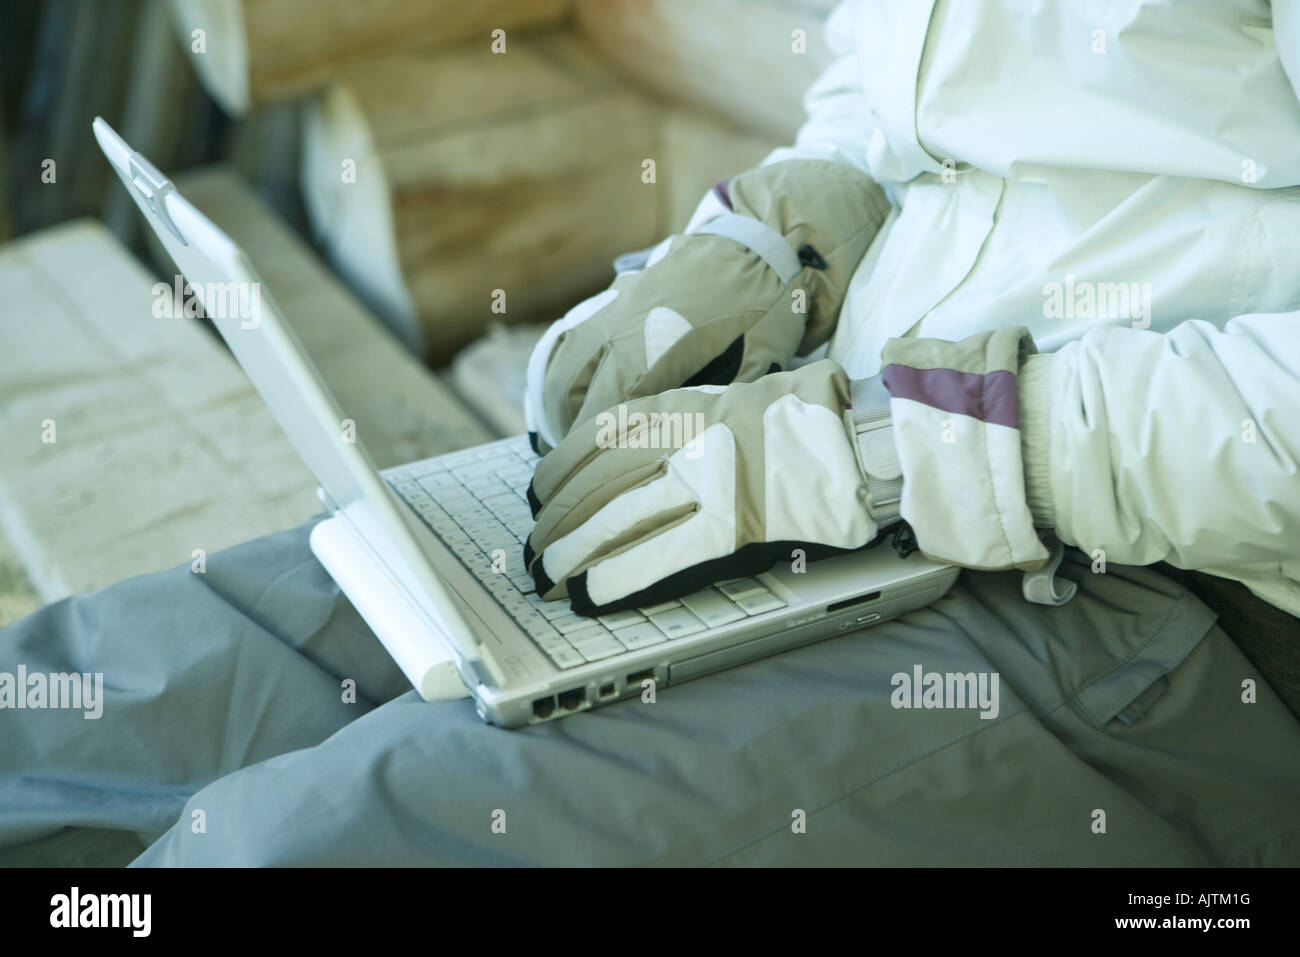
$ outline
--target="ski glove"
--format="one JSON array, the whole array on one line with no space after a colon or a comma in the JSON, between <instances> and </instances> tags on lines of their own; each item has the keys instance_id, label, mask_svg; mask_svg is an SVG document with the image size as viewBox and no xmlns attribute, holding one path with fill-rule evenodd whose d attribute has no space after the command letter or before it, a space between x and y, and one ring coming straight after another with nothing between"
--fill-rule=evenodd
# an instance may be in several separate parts
<instances>
[{"instance_id":1,"label":"ski glove","mask_svg":"<svg viewBox=\"0 0 1300 957\"><path fill-rule=\"evenodd\" d=\"M888 214L890 206L879 186L857 168L826 160L790 160L752 169L714 187L716 216L695 217L687 233L670 237L652 249L620 258L612 287L578 305L549 328L532 353L528 366L525 412L534 447L539 453L555 446L573 426L618 403L684 386L745 382L788 368L795 355L804 355L830 339L849 279Z\"/></svg>"},{"instance_id":2,"label":"ski glove","mask_svg":"<svg viewBox=\"0 0 1300 957\"><path fill-rule=\"evenodd\" d=\"M767 375L752 383L678 388L606 411L576 426L538 465L529 494L538 519L523 552L538 593L548 601L568 596L576 614L597 615L681 597L716 581L760 573L799 547L810 560L862 547L876 540L881 529L897 521L902 478L892 441L886 393L883 406L856 411L850 408L850 382L839 364L823 359L790 372Z\"/></svg>"}]
</instances>

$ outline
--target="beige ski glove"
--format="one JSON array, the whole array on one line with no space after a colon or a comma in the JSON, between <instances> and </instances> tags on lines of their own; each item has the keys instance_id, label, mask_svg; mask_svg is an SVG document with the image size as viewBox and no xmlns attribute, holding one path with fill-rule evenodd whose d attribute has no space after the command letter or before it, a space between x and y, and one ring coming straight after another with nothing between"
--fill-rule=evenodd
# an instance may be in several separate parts
<instances>
[{"instance_id":1,"label":"beige ski glove","mask_svg":"<svg viewBox=\"0 0 1300 957\"><path fill-rule=\"evenodd\" d=\"M547 331L530 357L524 414L537 452L554 447L573 426L618 403L688 385L743 383L789 367L792 359L824 343L834 329L848 280L891 209L882 191L867 175L847 165L823 160L788 160L748 171L715 187L717 216L695 217L689 231L615 263L620 272L609 289L575 307Z\"/></svg>"},{"instance_id":2,"label":"beige ski glove","mask_svg":"<svg viewBox=\"0 0 1300 957\"><path fill-rule=\"evenodd\" d=\"M765 376L753 383L682 388L629 402L584 421L538 464L530 494L538 519L523 557L541 596L549 600L568 596L576 614L595 615L677 598L717 581L756 574L800 548L809 560L859 548L876 540L881 528L897 522L901 474L890 436L888 406L852 411L849 379L838 364L823 359L790 372Z\"/></svg>"}]
</instances>

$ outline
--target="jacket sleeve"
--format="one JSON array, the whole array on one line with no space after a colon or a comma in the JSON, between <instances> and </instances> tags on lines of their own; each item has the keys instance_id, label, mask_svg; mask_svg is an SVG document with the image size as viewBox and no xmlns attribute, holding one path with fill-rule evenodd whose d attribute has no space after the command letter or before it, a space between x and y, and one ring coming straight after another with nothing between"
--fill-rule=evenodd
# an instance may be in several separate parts
<instances>
[{"instance_id":1,"label":"jacket sleeve","mask_svg":"<svg viewBox=\"0 0 1300 957\"><path fill-rule=\"evenodd\" d=\"M1050 356L1030 356L1020 373L1021 436L1027 501L1036 525L1054 527L1062 540L1090 552L1100 548L1108 561L1141 565L1163 560L1179 567L1196 569L1264 563L1290 563L1300 557L1300 312L1235 317L1221 329L1205 321L1189 321L1164 334L1127 327L1098 327Z\"/></svg>"}]
</instances>

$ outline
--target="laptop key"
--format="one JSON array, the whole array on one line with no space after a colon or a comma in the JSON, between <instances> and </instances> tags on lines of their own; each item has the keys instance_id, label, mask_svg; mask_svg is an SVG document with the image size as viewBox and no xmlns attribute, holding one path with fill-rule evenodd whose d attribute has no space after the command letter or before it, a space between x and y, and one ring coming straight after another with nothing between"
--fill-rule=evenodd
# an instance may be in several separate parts
<instances>
[{"instance_id":1,"label":"laptop key","mask_svg":"<svg viewBox=\"0 0 1300 957\"><path fill-rule=\"evenodd\" d=\"M536 610L525 604L521 606L517 605L511 612L511 616L522 626L526 629L534 625L551 629L550 625ZM517 601L517 598L506 599L507 604Z\"/></svg>"},{"instance_id":2,"label":"laptop key","mask_svg":"<svg viewBox=\"0 0 1300 957\"><path fill-rule=\"evenodd\" d=\"M445 532L440 532L441 536L450 549L458 554L456 551L458 547L466 545L472 545L467 535L457 526L453 526Z\"/></svg>"},{"instance_id":3,"label":"laptop key","mask_svg":"<svg viewBox=\"0 0 1300 957\"><path fill-rule=\"evenodd\" d=\"M512 537L521 541L527 538L533 529L534 525L533 519L529 518L506 519L505 524Z\"/></svg>"},{"instance_id":4,"label":"laptop key","mask_svg":"<svg viewBox=\"0 0 1300 957\"><path fill-rule=\"evenodd\" d=\"M479 497L482 503L490 512L497 513L500 509L510 507L512 502L517 502L517 497L512 491L501 485L500 491L487 497Z\"/></svg>"},{"instance_id":5,"label":"laptop key","mask_svg":"<svg viewBox=\"0 0 1300 957\"><path fill-rule=\"evenodd\" d=\"M480 526L489 526L496 523L496 519L488 512L480 506L468 506L452 513L454 518L460 526L468 532Z\"/></svg>"},{"instance_id":6,"label":"laptop key","mask_svg":"<svg viewBox=\"0 0 1300 957\"><path fill-rule=\"evenodd\" d=\"M648 617L663 611L673 608L679 607L679 602L675 600L670 600L665 602L639 608L638 611Z\"/></svg>"},{"instance_id":7,"label":"laptop key","mask_svg":"<svg viewBox=\"0 0 1300 957\"><path fill-rule=\"evenodd\" d=\"M597 623L589 620L586 628L565 633L565 639L576 647L585 642L601 640L610 636L609 632Z\"/></svg>"},{"instance_id":8,"label":"laptop key","mask_svg":"<svg viewBox=\"0 0 1300 957\"><path fill-rule=\"evenodd\" d=\"M742 578L719 583L717 587L723 594L734 601L745 595L756 592L768 592L767 588L758 580L751 578Z\"/></svg>"},{"instance_id":9,"label":"laptop key","mask_svg":"<svg viewBox=\"0 0 1300 957\"><path fill-rule=\"evenodd\" d=\"M511 598L519 595L519 591L510 580L500 576L494 576L485 582L487 589L503 603L507 598Z\"/></svg>"},{"instance_id":10,"label":"laptop key","mask_svg":"<svg viewBox=\"0 0 1300 957\"><path fill-rule=\"evenodd\" d=\"M461 510L475 505L477 501L467 490L459 486L453 487L449 486L439 489L431 496L439 506L454 516Z\"/></svg>"},{"instance_id":11,"label":"laptop key","mask_svg":"<svg viewBox=\"0 0 1300 957\"><path fill-rule=\"evenodd\" d=\"M484 523L470 532L471 536L486 552L490 552L493 547L501 547L512 537L506 529L498 523Z\"/></svg>"},{"instance_id":12,"label":"laptop key","mask_svg":"<svg viewBox=\"0 0 1300 957\"><path fill-rule=\"evenodd\" d=\"M524 625L526 633L546 649L548 643L565 644L554 629L549 626L544 620L540 619Z\"/></svg>"},{"instance_id":13,"label":"laptop key","mask_svg":"<svg viewBox=\"0 0 1300 957\"><path fill-rule=\"evenodd\" d=\"M512 494L511 489L493 477L481 480L469 487L471 492L480 503L505 495Z\"/></svg>"},{"instance_id":14,"label":"laptop key","mask_svg":"<svg viewBox=\"0 0 1300 957\"><path fill-rule=\"evenodd\" d=\"M437 459L427 460L414 464L405 471L403 474L418 478L428 474L443 472L446 470L445 463L439 458Z\"/></svg>"},{"instance_id":15,"label":"laptop key","mask_svg":"<svg viewBox=\"0 0 1300 957\"><path fill-rule=\"evenodd\" d=\"M460 528L442 509L437 509L437 511L428 516L424 516L433 528L440 533Z\"/></svg>"},{"instance_id":16,"label":"laptop key","mask_svg":"<svg viewBox=\"0 0 1300 957\"><path fill-rule=\"evenodd\" d=\"M516 592L504 598L501 602L509 615L517 621L534 620L544 620L542 617L524 597Z\"/></svg>"},{"instance_id":17,"label":"laptop key","mask_svg":"<svg viewBox=\"0 0 1300 957\"><path fill-rule=\"evenodd\" d=\"M472 464L452 467L452 472L458 479L468 485L472 484L476 480L485 477L495 477L496 473L512 466L514 461L507 455L500 455L489 459L477 461Z\"/></svg>"},{"instance_id":18,"label":"laptop key","mask_svg":"<svg viewBox=\"0 0 1300 957\"><path fill-rule=\"evenodd\" d=\"M422 488L436 497L442 489L458 487L460 483L454 476L446 472L437 472L421 476L418 481Z\"/></svg>"},{"instance_id":19,"label":"laptop key","mask_svg":"<svg viewBox=\"0 0 1300 957\"><path fill-rule=\"evenodd\" d=\"M665 642L665 637L654 625L646 621L641 622L623 627L613 631L613 636L629 650L636 650Z\"/></svg>"},{"instance_id":20,"label":"laptop key","mask_svg":"<svg viewBox=\"0 0 1300 957\"><path fill-rule=\"evenodd\" d=\"M750 616L786 607L786 602L770 592L746 595L737 600L737 605Z\"/></svg>"},{"instance_id":21,"label":"laptop key","mask_svg":"<svg viewBox=\"0 0 1300 957\"><path fill-rule=\"evenodd\" d=\"M682 604L696 615L710 628L717 627L745 618L745 612L714 590L708 589L681 598Z\"/></svg>"},{"instance_id":22,"label":"laptop key","mask_svg":"<svg viewBox=\"0 0 1300 957\"><path fill-rule=\"evenodd\" d=\"M706 630L704 623L687 609L682 607L677 607L650 616L650 621L670 640L689 636Z\"/></svg>"},{"instance_id":23,"label":"laptop key","mask_svg":"<svg viewBox=\"0 0 1300 957\"><path fill-rule=\"evenodd\" d=\"M451 546L452 551L467 565L472 565L475 561L484 557L477 545L467 539Z\"/></svg>"},{"instance_id":24,"label":"laptop key","mask_svg":"<svg viewBox=\"0 0 1300 957\"><path fill-rule=\"evenodd\" d=\"M635 610L625 610L606 615L598 616L597 620L612 630L645 621L643 615Z\"/></svg>"},{"instance_id":25,"label":"laptop key","mask_svg":"<svg viewBox=\"0 0 1300 957\"><path fill-rule=\"evenodd\" d=\"M585 658L571 647L566 646L562 648L556 648L546 652L554 664L563 671L584 664L589 660L599 660L595 658L589 659Z\"/></svg>"},{"instance_id":26,"label":"laptop key","mask_svg":"<svg viewBox=\"0 0 1300 957\"><path fill-rule=\"evenodd\" d=\"M570 645L557 635L544 636L534 639L536 643L543 651L549 655L557 649L564 649L573 650Z\"/></svg>"},{"instance_id":27,"label":"laptop key","mask_svg":"<svg viewBox=\"0 0 1300 957\"><path fill-rule=\"evenodd\" d=\"M600 636L600 638L573 645L578 653L588 662L596 661L619 654L625 653L625 648L611 637L607 636Z\"/></svg>"},{"instance_id":28,"label":"laptop key","mask_svg":"<svg viewBox=\"0 0 1300 957\"><path fill-rule=\"evenodd\" d=\"M593 623L591 619L575 615L570 612L565 616L552 619L552 625L563 634L568 634L583 631L590 629Z\"/></svg>"},{"instance_id":29,"label":"laptop key","mask_svg":"<svg viewBox=\"0 0 1300 957\"><path fill-rule=\"evenodd\" d=\"M484 557L467 564L474 576L482 582L492 582L502 577L494 572L492 560L488 557Z\"/></svg>"},{"instance_id":30,"label":"laptop key","mask_svg":"<svg viewBox=\"0 0 1300 957\"><path fill-rule=\"evenodd\" d=\"M548 622L560 618L568 617L571 613L568 605L561 601L544 601L534 592L530 592L527 596L529 600Z\"/></svg>"}]
</instances>

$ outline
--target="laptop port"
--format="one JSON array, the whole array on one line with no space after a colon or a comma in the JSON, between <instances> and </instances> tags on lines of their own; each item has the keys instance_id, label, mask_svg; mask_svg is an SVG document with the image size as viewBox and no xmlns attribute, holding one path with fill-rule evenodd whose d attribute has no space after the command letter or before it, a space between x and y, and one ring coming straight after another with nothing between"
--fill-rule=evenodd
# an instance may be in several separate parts
<instances>
[{"instance_id":1,"label":"laptop port","mask_svg":"<svg viewBox=\"0 0 1300 957\"><path fill-rule=\"evenodd\" d=\"M653 668L650 668L627 674L627 682L629 686L635 685L638 686L645 680L655 680L655 672Z\"/></svg>"},{"instance_id":2,"label":"laptop port","mask_svg":"<svg viewBox=\"0 0 1300 957\"><path fill-rule=\"evenodd\" d=\"M870 602L880 598L881 592L878 591L833 603L827 606L826 613L830 613Z\"/></svg>"},{"instance_id":3,"label":"laptop port","mask_svg":"<svg viewBox=\"0 0 1300 957\"><path fill-rule=\"evenodd\" d=\"M574 710L582 706L586 701L586 691L585 687L580 687L558 694L558 707L564 710Z\"/></svg>"},{"instance_id":4,"label":"laptop port","mask_svg":"<svg viewBox=\"0 0 1300 957\"><path fill-rule=\"evenodd\" d=\"M599 689L599 695L602 699L614 696L616 692L616 686L614 681L609 681L601 685Z\"/></svg>"},{"instance_id":5,"label":"laptop port","mask_svg":"<svg viewBox=\"0 0 1300 957\"><path fill-rule=\"evenodd\" d=\"M549 717L553 712L555 708L555 699L554 695L534 700L532 707L534 717L538 720L543 720Z\"/></svg>"}]
</instances>

